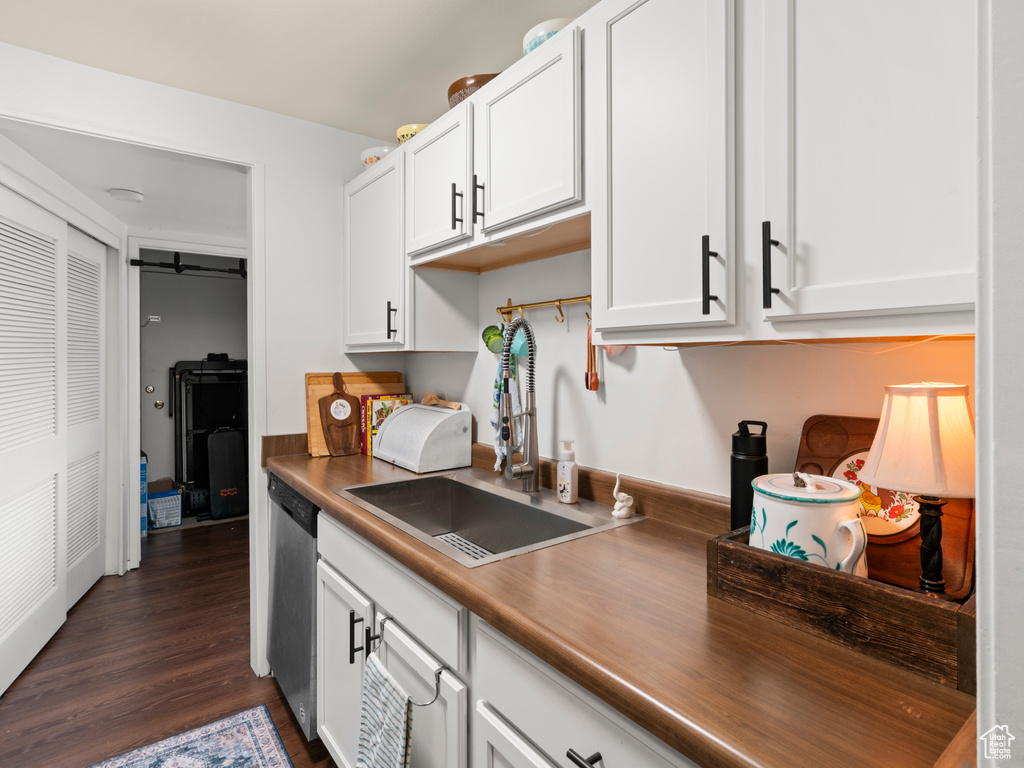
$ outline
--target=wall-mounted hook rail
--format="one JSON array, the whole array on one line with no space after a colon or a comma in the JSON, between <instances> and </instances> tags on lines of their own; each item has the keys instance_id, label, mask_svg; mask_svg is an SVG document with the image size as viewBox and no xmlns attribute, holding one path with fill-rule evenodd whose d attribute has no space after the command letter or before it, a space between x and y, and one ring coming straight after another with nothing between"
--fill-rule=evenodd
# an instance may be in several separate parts
<instances>
[{"instance_id":1,"label":"wall-mounted hook rail","mask_svg":"<svg viewBox=\"0 0 1024 768\"><path fill-rule=\"evenodd\" d=\"M566 304L585 303L590 304L592 299L591 294L577 297L557 299L546 301L513 305L510 298L505 306L500 306L495 309L504 322L510 322L514 312L519 312L522 316L525 310L534 309L542 307L556 307L559 313L555 317L556 322L562 323L566 320L562 308ZM590 316L588 312L588 321Z\"/></svg>"}]
</instances>

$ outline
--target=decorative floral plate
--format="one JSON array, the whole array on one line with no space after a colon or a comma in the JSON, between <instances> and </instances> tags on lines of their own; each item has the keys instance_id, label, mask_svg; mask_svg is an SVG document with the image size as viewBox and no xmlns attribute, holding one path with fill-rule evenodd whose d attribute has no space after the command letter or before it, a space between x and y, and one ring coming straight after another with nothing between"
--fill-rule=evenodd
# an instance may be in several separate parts
<instances>
[{"instance_id":1,"label":"decorative floral plate","mask_svg":"<svg viewBox=\"0 0 1024 768\"><path fill-rule=\"evenodd\" d=\"M860 481L858 477L869 451L859 451L841 460L832 473L832 477L844 479L855 484L863 490L860 500L865 530L869 536L889 536L906 530L919 518L918 503L912 499L912 494L875 488Z\"/></svg>"}]
</instances>

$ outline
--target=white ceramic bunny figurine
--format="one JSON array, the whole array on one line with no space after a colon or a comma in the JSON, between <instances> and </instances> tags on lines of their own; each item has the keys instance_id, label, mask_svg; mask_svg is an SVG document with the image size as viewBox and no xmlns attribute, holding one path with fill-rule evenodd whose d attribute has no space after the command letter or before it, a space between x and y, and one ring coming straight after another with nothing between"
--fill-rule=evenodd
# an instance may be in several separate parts
<instances>
[{"instance_id":1,"label":"white ceramic bunny figurine","mask_svg":"<svg viewBox=\"0 0 1024 768\"><path fill-rule=\"evenodd\" d=\"M620 477L617 472L616 479L616 483L613 490L613 496L615 501L612 513L614 518L627 518L633 515L631 507L633 503L633 497L625 493L619 493L620 481Z\"/></svg>"}]
</instances>

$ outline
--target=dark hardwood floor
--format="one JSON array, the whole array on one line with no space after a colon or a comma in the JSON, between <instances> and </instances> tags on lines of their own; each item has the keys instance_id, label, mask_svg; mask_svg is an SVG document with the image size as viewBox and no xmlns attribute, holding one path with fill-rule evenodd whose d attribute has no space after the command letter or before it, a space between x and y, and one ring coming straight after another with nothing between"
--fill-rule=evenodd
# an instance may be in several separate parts
<instances>
[{"instance_id":1,"label":"dark hardwood floor","mask_svg":"<svg viewBox=\"0 0 1024 768\"><path fill-rule=\"evenodd\" d=\"M256 677L249 665L248 522L244 520L177 531L160 532L143 540L142 567L123 576L104 576L68 614L67 621L0 701L0 768L85 768L106 759L246 709L266 703L295 768L334 766L320 740L308 745L273 679Z\"/></svg>"}]
</instances>

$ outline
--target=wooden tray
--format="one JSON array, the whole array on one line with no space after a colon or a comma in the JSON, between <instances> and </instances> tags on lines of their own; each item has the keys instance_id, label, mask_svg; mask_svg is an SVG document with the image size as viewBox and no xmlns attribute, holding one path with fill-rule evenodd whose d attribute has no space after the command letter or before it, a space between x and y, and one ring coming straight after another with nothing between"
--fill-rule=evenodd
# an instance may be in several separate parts
<instances>
[{"instance_id":1,"label":"wooden tray","mask_svg":"<svg viewBox=\"0 0 1024 768\"><path fill-rule=\"evenodd\" d=\"M940 683L975 695L976 689L976 636L975 597L971 597L964 605L857 576L749 546L749 527L709 540L707 552L707 590L708 594L814 635L919 674Z\"/></svg>"},{"instance_id":2,"label":"wooden tray","mask_svg":"<svg viewBox=\"0 0 1024 768\"><path fill-rule=\"evenodd\" d=\"M313 456L329 456L320 418L319 399L334 393L333 372L328 373L305 373L308 453ZM400 393L405 392L402 372L343 372L343 376L347 391L357 397L366 394Z\"/></svg>"},{"instance_id":3,"label":"wooden tray","mask_svg":"<svg viewBox=\"0 0 1024 768\"><path fill-rule=\"evenodd\" d=\"M879 419L826 415L816 415L807 419L803 427L795 469L799 471L818 475L843 477L842 472L835 474L841 467L870 449ZM974 540L975 536L974 504L972 499L949 499L943 510L942 526L943 572L947 594L959 600L966 598L973 589ZM870 578L905 588L917 589L921 572L919 523L915 521L911 526L900 532L884 536L868 535L867 560Z\"/></svg>"}]
</instances>

